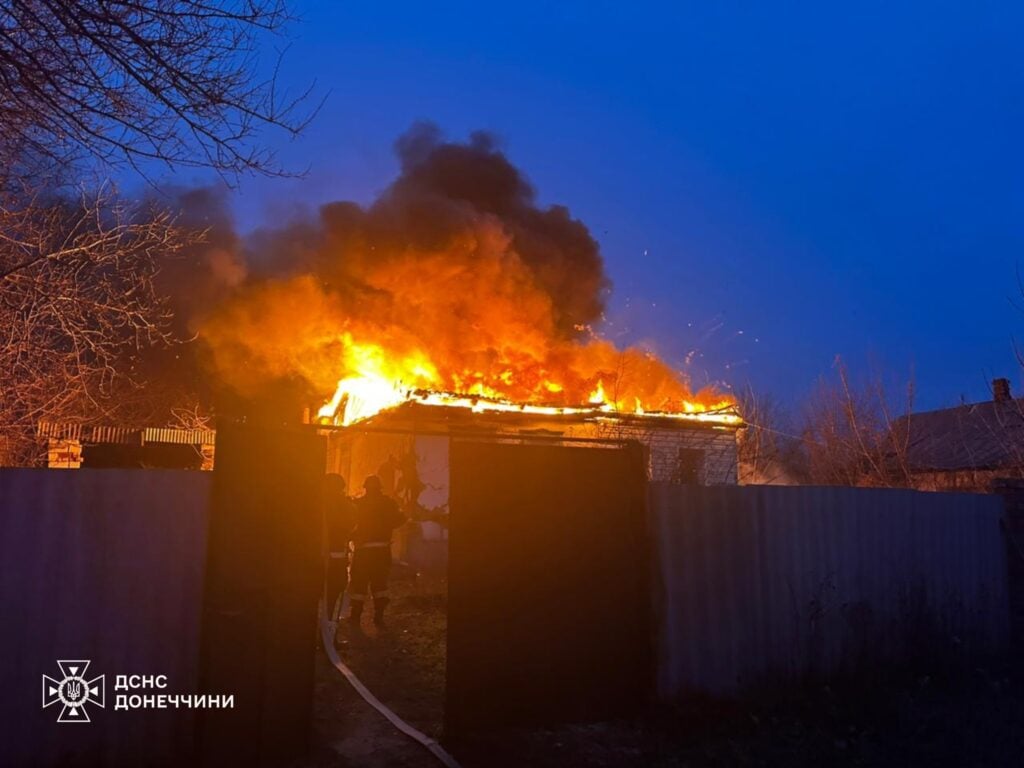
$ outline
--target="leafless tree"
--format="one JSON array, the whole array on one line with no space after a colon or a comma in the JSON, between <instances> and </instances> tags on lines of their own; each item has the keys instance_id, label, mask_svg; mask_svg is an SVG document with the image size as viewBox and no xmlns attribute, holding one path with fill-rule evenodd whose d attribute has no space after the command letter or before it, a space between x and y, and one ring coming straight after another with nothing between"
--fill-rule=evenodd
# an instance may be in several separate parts
<instances>
[{"instance_id":1,"label":"leafless tree","mask_svg":"<svg viewBox=\"0 0 1024 768\"><path fill-rule=\"evenodd\" d=\"M749 386L739 394L739 409L746 425L738 434L738 479L741 484L788 484L800 482L803 478L802 464L799 460L799 441L784 430L782 410L778 401L770 395L757 393Z\"/></svg>"},{"instance_id":2,"label":"leafless tree","mask_svg":"<svg viewBox=\"0 0 1024 768\"><path fill-rule=\"evenodd\" d=\"M277 68L258 58L260 45L281 35L291 18L283 0L0 0L0 417L0 463L22 463L36 459L35 431L40 420L72 422L170 420L191 397L160 381L138 382L139 356L149 348L172 342L167 306L153 280L161 263L201 235L178 226L170 214L148 206L131 206L109 191L54 194L53 189L78 189L76 178L100 178L110 170L125 166L143 173L156 167L201 167L215 170L230 183L245 172L282 173L262 138L268 128L296 134L315 110L305 110L307 91L289 99L277 89ZM190 407L189 421L205 423L206 411Z\"/></svg>"},{"instance_id":3,"label":"leafless tree","mask_svg":"<svg viewBox=\"0 0 1024 768\"><path fill-rule=\"evenodd\" d=\"M282 33L291 16L281 0L0 0L0 170L19 179L83 160L99 161L104 166L127 164L137 170L154 161L168 166L211 167L229 178L248 171L279 173L271 151L256 140L264 129L276 128L292 134L302 129L314 110L303 111L308 91L289 98L276 88L276 67L269 68L256 56L261 43Z\"/></svg>"},{"instance_id":4,"label":"leafless tree","mask_svg":"<svg viewBox=\"0 0 1024 768\"><path fill-rule=\"evenodd\" d=\"M4 463L27 463L35 459L38 446L33 439L39 420L61 420L79 423L100 420L137 405L133 397L130 360L133 351L168 342L167 311L152 285L160 259L174 253L194 237L176 227L170 215L159 210L132 208L107 191L98 194L82 192L77 198L45 199L39 197L14 205L0 203L0 372L0 448Z\"/></svg>"},{"instance_id":5,"label":"leafless tree","mask_svg":"<svg viewBox=\"0 0 1024 768\"><path fill-rule=\"evenodd\" d=\"M860 386L854 385L844 364L837 358L835 379L822 381L808 405L803 436L810 482L829 485L910 487L912 479L907 459L909 440L908 420L899 418L912 412L914 389L912 381L907 384L905 399L900 408L894 407L887 394L885 384L879 376Z\"/></svg>"}]
</instances>

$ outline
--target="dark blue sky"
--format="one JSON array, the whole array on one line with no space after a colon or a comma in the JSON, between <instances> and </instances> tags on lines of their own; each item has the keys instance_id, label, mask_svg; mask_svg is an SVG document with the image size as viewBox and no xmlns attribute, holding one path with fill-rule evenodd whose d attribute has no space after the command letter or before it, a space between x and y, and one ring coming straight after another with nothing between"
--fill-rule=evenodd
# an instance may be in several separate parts
<instances>
[{"instance_id":1,"label":"dark blue sky","mask_svg":"<svg viewBox=\"0 0 1024 768\"><path fill-rule=\"evenodd\" d=\"M279 220L291 207L337 199L369 200L396 172L391 142L415 120L432 120L454 139L481 127L499 134L511 159L525 170L545 203L565 203L599 238L614 285L608 334L648 342L681 367L692 349L692 377L753 385L795 404L840 354L855 371L872 364L906 377L913 367L921 408L986 397L986 380L1003 374L1022 384L1011 347L1014 333L1024 338L1024 315L1012 307L1016 264L1024 259L1024 163L1020 147L1024 124L1024 6L1011 3L610 3L582 2L506 4L501 10L479 3L298 3L303 20L286 56L285 81L301 85L313 76L328 102L305 136L280 148L284 162L311 170L304 180L245 180L235 203L243 227Z\"/></svg>"}]
</instances>

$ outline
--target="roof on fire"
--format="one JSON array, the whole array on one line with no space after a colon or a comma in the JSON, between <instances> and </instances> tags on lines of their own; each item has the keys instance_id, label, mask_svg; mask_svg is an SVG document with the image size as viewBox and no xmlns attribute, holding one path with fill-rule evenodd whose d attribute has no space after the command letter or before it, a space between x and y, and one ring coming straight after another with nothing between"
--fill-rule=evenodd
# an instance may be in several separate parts
<instances>
[{"instance_id":1,"label":"roof on fire","mask_svg":"<svg viewBox=\"0 0 1024 768\"><path fill-rule=\"evenodd\" d=\"M369 428L387 425L399 425L403 428L427 427L445 430L453 428L494 429L510 428L557 432L560 426L592 425L611 430L617 427L633 430L651 429L668 430L684 430L705 429L734 431L744 425L738 411L733 408L699 414L667 414L653 413L643 414L610 412L599 407L572 410L564 413L539 412L528 410L528 406L520 410L492 410L409 401L351 426Z\"/></svg>"}]
</instances>

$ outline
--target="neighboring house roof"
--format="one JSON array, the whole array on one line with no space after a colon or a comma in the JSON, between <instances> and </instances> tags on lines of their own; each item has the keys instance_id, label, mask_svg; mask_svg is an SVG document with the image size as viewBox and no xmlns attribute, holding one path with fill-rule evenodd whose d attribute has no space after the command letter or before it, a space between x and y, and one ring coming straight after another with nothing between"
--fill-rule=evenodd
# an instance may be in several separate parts
<instances>
[{"instance_id":1,"label":"neighboring house roof","mask_svg":"<svg viewBox=\"0 0 1024 768\"><path fill-rule=\"evenodd\" d=\"M942 471L999 469L1024 466L1024 398L961 405L956 407L904 416L895 422L894 431L897 436L905 436L907 440L907 463L912 471Z\"/></svg>"},{"instance_id":2,"label":"neighboring house roof","mask_svg":"<svg viewBox=\"0 0 1024 768\"><path fill-rule=\"evenodd\" d=\"M38 422L38 434L43 437L67 440L75 440L89 444L113 444L144 445L148 443L166 443L196 445L213 445L215 441L215 430L190 430L167 428L135 428L99 425L85 425L69 423L42 422Z\"/></svg>"}]
</instances>

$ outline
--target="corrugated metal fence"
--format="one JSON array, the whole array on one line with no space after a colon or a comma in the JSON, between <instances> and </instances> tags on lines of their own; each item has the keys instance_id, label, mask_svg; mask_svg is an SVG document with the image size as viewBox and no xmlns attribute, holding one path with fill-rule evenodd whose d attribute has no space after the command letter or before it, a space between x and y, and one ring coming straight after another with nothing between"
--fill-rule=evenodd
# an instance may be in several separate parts
<instances>
[{"instance_id":1,"label":"corrugated metal fence","mask_svg":"<svg viewBox=\"0 0 1024 768\"><path fill-rule=\"evenodd\" d=\"M650 509L660 583L659 689L666 697L694 691L723 695L769 680L794 680L807 673L832 673L867 659L894 659L925 652L930 641L974 653L1003 649L1008 643L1007 555L999 523L1004 507L997 496L925 493L904 490L811 487L693 487L655 483L650 486Z\"/></svg>"},{"instance_id":2,"label":"corrugated metal fence","mask_svg":"<svg viewBox=\"0 0 1024 768\"><path fill-rule=\"evenodd\" d=\"M4 469L0 471L0 609L3 613L0 646L0 720L3 724L0 763L7 765L131 766L178 762L189 751L193 716L188 710L115 711L115 674L168 675L168 688L147 693L196 693L210 473L177 471L87 470L69 472L29 469ZM42 674L60 677L55 661L61 659L89 659L88 676L106 674L106 708L90 710L90 724L58 724L59 704L42 710L40 695Z\"/></svg>"}]
</instances>

